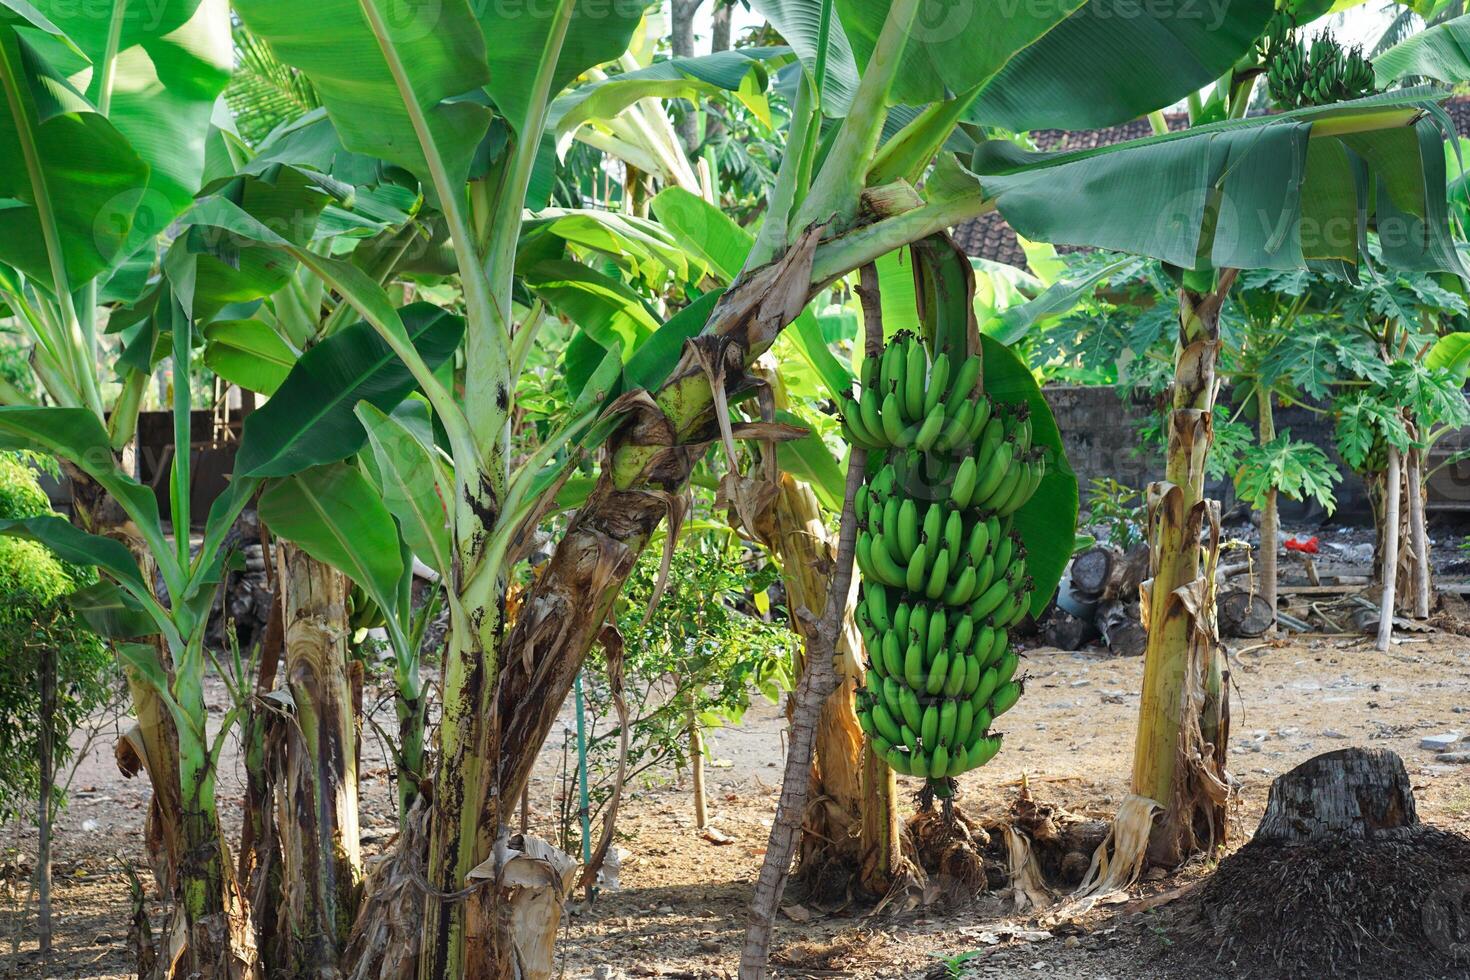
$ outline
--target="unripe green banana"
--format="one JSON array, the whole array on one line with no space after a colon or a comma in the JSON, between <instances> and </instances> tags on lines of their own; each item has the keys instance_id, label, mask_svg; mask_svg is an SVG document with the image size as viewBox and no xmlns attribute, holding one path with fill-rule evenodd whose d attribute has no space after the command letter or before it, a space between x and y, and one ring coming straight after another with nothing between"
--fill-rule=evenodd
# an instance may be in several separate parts
<instances>
[{"instance_id":1,"label":"unripe green banana","mask_svg":"<svg viewBox=\"0 0 1470 980\"><path fill-rule=\"evenodd\" d=\"M924 419L912 441L914 446L921 451L927 452L936 445L944 429L946 420L943 415L941 407L937 407L928 415Z\"/></svg>"},{"instance_id":2,"label":"unripe green banana","mask_svg":"<svg viewBox=\"0 0 1470 980\"><path fill-rule=\"evenodd\" d=\"M959 695L968 699L972 696L979 686L982 675L982 667L979 660L972 655L966 655L964 659L965 673Z\"/></svg>"},{"instance_id":3,"label":"unripe green banana","mask_svg":"<svg viewBox=\"0 0 1470 980\"><path fill-rule=\"evenodd\" d=\"M945 776L954 777L976 767L970 763L968 750L961 744L954 749Z\"/></svg>"},{"instance_id":4,"label":"unripe green banana","mask_svg":"<svg viewBox=\"0 0 1470 980\"><path fill-rule=\"evenodd\" d=\"M980 399L977 401L965 435L964 443L974 445L979 438L981 433L992 417L993 403L988 396L982 395Z\"/></svg>"},{"instance_id":5,"label":"unripe green banana","mask_svg":"<svg viewBox=\"0 0 1470 980\"><path fill-rule=\"evenodd\" d=\"M955 744L955 737L958 718L958 704L952 700L946 700L940 705L937 739L938 745L945 746Z\"/></svg>"},{"instance_id":6,"label":"unripe green banana","mask_svg":"<svg viewBox=\"0 0 1470 980\"><path fill-rule=\"evenodd\" d=\"M993 583L971 604L969 612L977 620L984 620L994 612L1010 594L1010 584L1002 579Z\"/></svg>"},{"instance_id":7,"label":"unripe green banana","mask_svg":"<svg viewBox=\"0 0 1470 980\"><path fill-rule=\"evenodd\" d=\"M909 620L909 630L905 635L908 641L916 644L922 649L927 650L929 630L928 624L931 614L930 606L922 602L914 602Z\"/></svg>"},{"instance_id":8,"label":"unripe green banana","mask_svg":"<svg viewBox=\"0 0 1470 980\"><path fill-rule=\"evenodd\" d=\"M960 464L951 487L951 503L957 508L963 508L968 507L970 496L973 492L978 476L978 468L975 458L971 456L964 459Z\"/></svg>"},{"instance_id":9,"label":"unripe green banana","mask_svg":"<svg viewBox=\"0 0 1470 980\"><path fill-rule=\"evenodd\" d=\"M891 742L880 735L871 735L870 740L874 754L880 759L886 760L886 756L888 752L893 746Z\"/></svg>"},{"instance_id":10,"label":"unripe green banana","mask_svg":"<svg viewBox=\"0 0 1470 980\"><path fill-rule=\"evenodd\" d=\"M958 562L963 552L964 540L964 520L958 508L948 510L943 529L943 539L946 550L951 554L952 561Z\"/></svg>"},{"instance_id":11,"label":"unripe green banana","mask_svg":"<svg viewBox=\"0 0 1470 980\"><path fill-rule=\"evenodd\" d=\"M1021 464L1012 460L1007 463L1007 470L998 485L988 494L982 497L977 493L977 500L974 505L985 510L993 511L999 514L999 504L1009 499L1025 475L1025 469Z\"/></svg>"},{"instance_id":12,"label":"unripe green banana","mask_svg":"<svg viewBox=\"0 0 1470 980\"><path fill-rule=\"evenodd\" d=\"M976 520L967 539L966 554L968 563L978 568L988 553L992 541L989 522Z\"/></svg>"},{"instance_id":13,"label":"unripe green banana","mask_svg":"<svg viewBox=\"0 0 1470 980\"><path fill-rule=\"evenodd\" d=\"M925 378L927 363L927 357L923 344L916 339L911 339L908 343L906 351L906 371L904 381L904 405L907 422L921 422L924 418Z\"/></svg>"},{"instance_id":14,"label":"unripe green banana","mask_svg":"<svg viewBox=\"0 0 1470 980\"><path fill-rule=\"evenodd\" d=\"M900 367L901 355L900 345L896 343L890 343L885 349L881 361L879 387L883 396L893 392L897 383L897 376L903 372Z\"/></svg>"},{"instance_id":15,"label":"unripe green banana","mask_svg":"<svg viewBox=\"0 0 1470 980\"><path fill-rule=\"evenodd\" d=\"M922 647L919 643L915 642L908 645L904 658L904 666L903 679L908 688L914 691L922 690L927 685L927 675L924 660L924 652Z\"/></svg>"},{"instance_id":16,"label":"unripe green banana","mask_svg":"<svg viewBox=\"0 0 1470 980\"><path fill-rule=\"evenodd\" d=\"M881 448L891 445L882 422L881 406L883 397L873 388L864 391L858 402L859 410L859 419L866 434Z\"/></svg>"},{"instance_id":17,"label":"unripe green banana","mask_svg":"<svg viewBox=\"0 0 1470 980\"><path fill-rule=\"evenodd\" d=\"M963 606L967 604L976 587L976 572L975 568L965 567L947 588L942 599L946 604L956 606Z\"/></svg>"},{"instance_id":18,"label":"unripe green banana","mask_svg":"<svg viewBox=\"0 0 1470 980\"><path fill-rule=\"evenodd\" d=\"M896 631L891 631L883 635L881 650L884 664L884 676L901 680L904 676L904 662L902 645L899 640L900 633Z\"/></svg>"},{"instance_id":19,"label":"unripe green banana","mask_svg":"<svg viewBox=\"0 0 1470 980\"><path fill-rule=\"evenodd\" d=\"M994 719L987 706L975 709L975 718L971 731L970 739L967 745L971 750L972 758L974 753L974 746L985 734L990 728Z\"/></svg>"},{"instance_id":20,"label":"unripe green banana","mask_svg":"<svg viewBox=\"0 0 1470 980\"><path fill-rule=\"evenodd\" d=\"M975 717L975 708L967 698L958 702L957 715L953 744L963 746L967 744L969 739ZM876 716L873 721L876 723Z\"/></svg>"},{"instance_id":21,"label":"unripe green banana","mask_svg":"<svg viewBox=\"0 0 1470 980\"><path fill-rule=\"evenodd\" d=\"M893 612L891 632L895 633L900 638L908 636L911 614L911 608L908 602L901 602Z\"/></svg>"},{"instance_id":22,"label":"unripe green banana","mask_svg":"<svg viewBox=\"0 0 1470 980\"><path fill-rule=\"evenodd\" d=\"M927 417L932 411L943 402L946 393L950 373L951 363L948 353L940 353L934 360L930 370L926 386L922 410Z\"/></svg>"},{"instance_id":23,"label":"unripe green banana","mask_svg":"<svg viewBox=\"0 0 1470 980\"><path fill-rule=\"evenodd\" d=\"M946 650L941 650L930 667L924 685L924 691L930 695L937 695L944 688L947 679L950 660L950 654Z\"/></svg>"},{"instance_id":24,"label":"unripe green banana","mask_svg":"<svg viewBox=\"0 0 1470 980\"><path fill-rule=\"evenodd\" d=\"M899 588L905 587L907 580L907 574L893 559L889 545L882 535L873 536L870 549L871 562L875 572L874 577L882 583Z\"/></svg>"},{"instance_id":25,"label":"unripe green banana","mask_svg":"<svg viewBox=\"0 0 1470 980\"><path fill-rule=\"evenodd\" d=\"M1007 649L1000 657L995 668L997 676L997 684L1003 684L1011 681L1019 663L1019 656L1012 650Z\"/></svg>"},{"instance_id":26,"label":"unripe green banana","mask_svg":"<svg viewBox=\"0 0 1470 980\"><path fill-rule=\"evenodd\" d=\"M975 751L969 752L971 768L977 768L988 762L999 751L1002 739L998 736L985 736L978 741Z\"/></svg>"},{"instance_id":27,"label":"unripe green banana","mask_svg":"<svg viewBox=\"0 0 1470 980\"><path fill-rule=\"evenodd\" d=\"M911 497L905 500L895 509L896 541L900 553L893 557L901 563L910 560L919 543L919 529L917 507Z\"/></svg>"},{"instance_id":28,"label":"unripe green banana","mask_svg":"<svg viewBox=\"0 0 1470 980\"><path fill-rule=\"evenodd\" d=\"M861 360L859 366L859 375L861 386L864 391L874 387L879 382L881 371L881 357L877 358L865 355Z\"/></svg>"},{"instance_id":29,"label":"unripe green banana","mask_svg":"<svg viewBox=\"0 0 1470 980\"><path fill-rule=\"evenodd\" d=\"M938 606L930 613L927 636L925 642L926 661L932 663L939 652L948 645L948 614L943 606Z\"/></svg>"},{"instance_id":30,"label":"unripe green banana","mask_svg":"<svg viewBox=\"0 0 1470 980\"><path fill-rule=\"evenodd\" d=\"M1021 688L1019 682L1011 681L1001 686L992 697L990 709L993 716L998 717L1014 705L1017 701L1021 693Z\"/></svg>"},{"instance_id":31,"label":"unripe green banana","mask_svg":"<svg viewBox=\"0 0 1470 980\"><path fill-rule=\"evenodd\" d=\"M964 360L956 370L945 401L954 404L971 400L983 366L982 359L977 355L971 355Z\"/></svg>"},{"instance_id":32,"label":"unripe green banana","mask_svg":"<svg viewBox=\"0 0 1470 980\"><path fill-rule=\"evenodd\" d=\"M936 744L939 719L939 708L931 702L924 709L919 737L922 745L927 748Z\"/></svg>"},{"instance_id":33,"label":"unripe green banana","mask_svg":"<svg viewBox=\"0 0 1470 980\"><path fill-rule=\"evenodd\" d=\"M929 557L929 546L927 542L921 542L910 559L902 583L910 592L920 592L925 582L925 574Z\"/></svg>"},{"instance_id":34,"label":"unripe green banana","mask_svg":"<svg viewBox=\"0 0 1470 980\"><path fill-rule=\"evenodd\" d=\"M902 775L915 775L908 761L909 757L896 747L889 747L882 757L889 767L895 772Z\"/></svg>"},{"instance_id":35,"label":"unripe green banana","mask_svg":"<svg viewBox=\"0 0 1470 980\"><path fill-rule=\"evenodd\" d=\"M930 756L929 767L931 774L935 776L942 776L947 773L950 763L950 757L945 745L941 743L935 746Z\"/></svg>"},{"instance_id":36,"label":"unripe green banana","mask_svg":"<svg viewBox=\"0 0 1470 980\"><path fill-rule=\"evenodd\" d=\"M950 554L947 550L940 550L939 554L928 577L928 582L924 593L930 600L938 600L942 598L947 585L951 561Z\"/></svg>"},{"instance_id":37,"label":"unripe green banana","mask_svg":"<svg viewBox=\"0 0 1470 980\"><path fill-rule=\"evenodd\" d=\"M906 444L902 414L902 409L896 394L891 392L883 398L879 411L883 435L889 446L902 446Z\"/></svg>"},{"instance_id":38,"label":"unripe green banana","mask_svg":"<svg viewBox=\"0 0 1470 980\"><path fill-rule=\"evenodd\" d=\"M862 424L860 405L856 399L849 397L844 400L842 407L842 427L845 440L868 450L883 449L885 445L881 441L872 437Z\"/></svg>"},{"instance_id":39,"label":"unripe green banana","mask_svg":"<svg viewBox=\"0 0 1470 980\"><path fill-rule=\"evenodd\" d=\"M1007 442L1002 444L986 457L981 457L981 472L970 501L970 507L988 508L987 503L1004 483L1011 472L1012 458L1011 444Z\"/></svg>"},{"instance_id":40,"label":"unripe green banana","mask_svg":"<svg viewBox=\"0 0 1470 980\"><path fill-rule=\"evenodd\" d=\"M891 743L897 743L902 740L901 727L883 703L875 703L872 707L870 713L872 722L878 734Z\"/></svg>"},{"instance_id":41,"label":"unripe green banana","mask_svg":"<svg viewBox=\"0 0 1470 980\"><path fill-rule=\"evenodd\" d=\"M966 613L959 617L951 630L950 648L968 655L974 632L974 619Z\"/></svg>"},{"instance_id":42,"label":"unripe green banana","mask_svg":"<svg viewBox=\"0 0 1470 980\"><path fill-rule=\"evenodd\" d=\"M1001 683L998 673L994 668L986 670L982 675L978 687L969 699L974 710L978 713L981 707L985 706Z\"/></svg>"},{"instance_id":43,"label":"unripe green banana","mask_svg":"<svg viewBox=\"0 0 1470 980\"><path fill-rule=\"evenodd\" d=\"M901 673L891 675L883 680L883 702L890 715L896 719L905 718L902 708L902 693Z\"/></svg>"},{"instance_id":44,"label":"unripe green banana","mask_svg":"<svg viewBox=\"0 0 1470 980\"><path fill-rule=\"evenodd\" d=\"M953 698L960 694L965 681L967 669L967 658L962 654L956 654L950 661L948 673L940 692L947 698Z\"/></svg>"},{"instance_id":45,"label":"unripe green banana","mask_svg":"<svg viewBox=\"0 0 1470 980\"><path fill-rule=\"evenodd\" d=\"M894 625L889 603L889 594L887 588L881 585L875 584L870 590L866 590L866 604L871 621L877 629L885 631L892 630Z\"/></svg>"},{"instance_id":46,"label":"unripe green banana","mask_svg":"<svg viewBox=\"0 0 1470 980\"><path fill-rule=\"evenodd\" d=\"M917 698L916 687L911 686L899 685L899 694L901 710L901 714L907 726L915 732L922 726L922 712Z\"/></svg>"},{"instance_id":47,"label":"unripe green banana","mask_svg":"<svg viewBox=\"0 0 1470 980\"><path fill-rule=\"evenodd\" d=\"M922 751L915 751L911 756L909 760L912 774L917 777L928 777L930 773L927 754Z\"/></svg>"},{"instance_id":48,"label":"unripe green banana","mask_svg":"<svg viewBox=\"0 0 1470 980\"><path fill-rule=\"evenodd\" d=\"M974 403L966 402L961 404L953 414L945 414L942 432L934 445L937 450L944 452L950 452L971 441L970 435L975 409ZM936 411L948 413L946 406L940 406Z\"/></svg>"},{"instance_id":49,"label":"unripe green banana","mask_svg":"<svg viewBox=\"0 0 1470 980\"><path fill-rule=\"evenodd\" d=\"M939 502L933 502L928 507L923 518L921 540L929 544L931 557L937 557L937 549L942 546L941 535L943 519L943 505Z\"/></svg>"},{"instance_id":50,"label":"unripe green banana","mask_svg":"<svg viewBox=\"0 0 1470 980\"><path fill-rule=\"evenodd\" d=\"M901 735L902 741L907 748L911 756L918 750L918 736L916 731L908 725L903 725L901 728Z\"/></svg>"},{"instance_id":51,"label":"unripe green banana","mask_svg":"<svg viewBox=\"0 0 1470 980\"><path fill-rule=\"evenodd\" d=\"M904 549L900 515L905 501L896 496L890 498L883 504L880 526L874 531L881 534L891 558L900 566L907 561L912 549Z\"/></svg>"}]
</instances>

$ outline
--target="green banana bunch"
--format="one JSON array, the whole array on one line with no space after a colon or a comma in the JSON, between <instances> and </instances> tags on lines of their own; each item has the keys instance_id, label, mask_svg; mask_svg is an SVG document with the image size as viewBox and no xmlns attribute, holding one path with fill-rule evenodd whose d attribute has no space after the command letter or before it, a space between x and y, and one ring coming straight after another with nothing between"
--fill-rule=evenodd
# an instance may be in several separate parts
<instances>
[{"instance_id":1,"label":"green banana bunch","mask_svg":"<svg viewBox=\"0 0 1470 980\"><path fill-rule=\"evenodd\" d=\"M1267 85L1272 101L1286 109L1325 105L1364 97L1376 93L1378 89L1371 62L1363 53L1361 47L1344 48L1325 30L1308 44L1299 39L1298 33L1286 19L1277 17L1257 50L1266 67Z\"/></svg>"},{"instance_id":2,"label":"green banana bunch","mask_svg":"<svg viewBox=\"0 0 1470 980\"><path fill-rule=\"evenodd\" d=\"M930 360L920 338L902 332L887 345L881 357L865 359L860 370L861 392L843 403L843 430L854 443L884 455L856 495L855 512L859 523L855 555L863 579L855 618L870 660L866 683L858 698L858 719L876 751L898 773L927 778L938 796L951 795L953 777L990 761L1002 744L990 726L1020 698L1019 657L1010 649L1008 633L1030 610L1033 583L1026 570L1026 548L1013 527L1013 515L1030 499L1046 474L1044 454L1032 444L1032 423L1027 405L1000 405L978 390L982 361L974 355L955 365L947 353Z\"/></svg>"}]
</instances>

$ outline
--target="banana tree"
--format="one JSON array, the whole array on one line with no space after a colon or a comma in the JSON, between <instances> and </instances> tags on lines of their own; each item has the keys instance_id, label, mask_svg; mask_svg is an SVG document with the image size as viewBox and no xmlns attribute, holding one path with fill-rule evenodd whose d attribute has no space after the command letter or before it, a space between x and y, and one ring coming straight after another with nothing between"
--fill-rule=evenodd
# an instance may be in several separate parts
<instances>
[{"instance_id":1,"label":"banana tree","mask_svg":"<svg viewBox=\"0 0 1470 980\"><path fill-rule=\"evenodd\" d=\"M1126 163L1130 182L1064 214L1037 214L1038 182L1068 186L1067 161L1024 159L987 140L967 167L948 155L908 206L868 214L862 207L868 182L917 181L962 117L1009 128L1097 125L1130 117L1181 96L1231 66L1255 38L1270 11L1266 4L1238 5L1212 26L1160 11L1132 19L1127 36L1111 31L1092 3L1024 13L977 38L963 29L979 6L961 4L953 21L915 31L918 0L900 0L889 7L774 5L766 12L803 61L785 162L760 236L730 290L659 329L669 341L693 339L673 368L647 360L621 372L623 422L608 440L601 480L531 589L513 631L501 631L506 554L524 519L538 470L511 481L503 437L515 373L512 289L518 218L532 186L550 100L579 70L617 55L637 17L602 19L594 32L580 6L566 0L546 22L444 4L428 15L391 20L377 4L319 13L337 25L326 42L308 19L270 0L240 3L244 22L312 81L348 149L385 158L424 182L442 211L464 291L467 343L463 406L403 342L402 322L380 291L321 257L300 256L355 307L412 370L447 437L454 457L452 623L434 814L421 976L505 973L513 955L507 935L495 935L497 890L483 887L460 899L471 871L489 859L491 873L511 859L505 825L539 747L636 554L668 512L707 441L716 406L743 384L744 370L804 308L813 291L893 249L998 206L1037 238L1076 231L1080 216L1092 221L1080 235L1194 264L1210 187L1223 171L1209 166L1211 149L1247 154L1251 138L1306 141L1317 121L1266 122L1177 145L1146 144L1082 169ZM1179 221L1159 228L1101 219L1161 171L1180 191ZM1273 216L1295 214L1289 190L1301 177L1301 161L1270 168L1255 185L1228 178L1223 187ZM1169 91L1144 91L1117 67L1161 49ZM931 106L879 149L887 106L899 102ZM1421 111L1407 103L1354 122L1354 130L1412 123ZM265 229L236 224L265 247L291 250ZM1251 226L1238 233L1258 248L1275 241ZM825 141L817 137L827 115L838 118ZM1088 71L1077 71L1079 49L1090 59ZM233 222L224 210L199 220Z\"/></svg>"}]
</instances>

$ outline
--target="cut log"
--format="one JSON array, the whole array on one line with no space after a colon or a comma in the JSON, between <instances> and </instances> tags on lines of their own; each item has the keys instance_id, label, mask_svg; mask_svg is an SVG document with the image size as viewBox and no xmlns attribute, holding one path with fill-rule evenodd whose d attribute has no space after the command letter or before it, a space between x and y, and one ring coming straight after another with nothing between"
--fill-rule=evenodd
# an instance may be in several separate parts
<instances>
[{"instance_id":1,"label":"cut log","mask_svg":"<svg viewBox=\"0 0 1470 980\"><path fill-rule=\"evenodd\" d=\"M1150 575L1149 546L1145 543L1137 546L1113 564L1108 582L1101 597L1103 601L1121 601L1129 604L1138 602L1140 584Z\"/></svg>"},{"instance_id":2,"label":"cut log","mask_svg":"<svg viewBox=\"0 0 1470 980\"><path fill-rule=\"evenodd\" d=\"M1147 632L1139 619L1139 608L1137 604L1115 600L1100 604L1098 614L1097 625L1111 652L1120 656L1142 656L1147 646Z\"/></svg>"},{"instance_id":3,"label":"cut log","mask_svg":"<svg viewBox=\"0 0 1470 980\"><path fill-rule=\"evenodd\" d=\"M1063 650L1074 651L1080 649L1098 636L1098 631L1093 621L1075 616L1057 605L1051 612L1043 631L1043 640L1047 645Z\"/></svg>"},{"instance_id":4,"label":"cut log","mask_svg":"<svg viewBox=\"0 0 1470 980\"><path fill-rule=\"evenodd\" d=\"M1410 780L1400 756L1390 750L1349 748L1316 756L1272 781L1266 810L1254 836L1257 842L1298 843L1344 837L1362 839L1391 835L1419 824Z\"/></svg>"},{"instance_id":5,"label":"cut log","mask_svg":"<svg viewBox=\"0 0 1470 980\"><path fill-rule=\"evenodd\" d=\"M1262 636L1271 626L1275 618L1275 611L1260 593L1233 589L1220 593L1218 600L1218 619L1221 635L1238 638L1250 638Z\"/></svg>"},{"instance_id":6,"label":"cut log","mask_svg":"<svg viewBox=\"0 0 1470 980\"><path fill-rule=\"evenodd\" d=\"M1085 551L1073 559L1071 570L1072 591L1081 599L1095 600L1101 597L1111 578L1114 564L1122 559L1122 555L1116 548L1106 545L1099 545Z\"/></svg>"}]
</instances>

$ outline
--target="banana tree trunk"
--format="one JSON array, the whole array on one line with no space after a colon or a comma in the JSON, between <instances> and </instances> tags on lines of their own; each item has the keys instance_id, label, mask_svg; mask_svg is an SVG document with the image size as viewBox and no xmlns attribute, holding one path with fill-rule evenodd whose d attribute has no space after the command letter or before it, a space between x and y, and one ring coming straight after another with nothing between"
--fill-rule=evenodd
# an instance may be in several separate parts
<instances>
[{"instance_id":1,"label":"banana tree trunk","mask_svg":"<svg viewBox=\"0 0 1470 980\"><path fill-rule=\"evenodd\" d=\"M1173 866L1195 852L1213 853L1225 840L1228 778L1223 767L1229 730L1226 677L1215 625L1213 567L1218 551L1218 505L1204 498L1205 464L1212 440L1213 408L1218 386L1216 371L1219 350L1218 315L1235 274L1228 269L1209 293L1181 288L1173 403L1169 421L1165 480L1148 488L1153 574L1148 600L1148 638L1133 775L1133 792L1158 802L1162 809L1150 836L1147 853L1153 862ZM1210 551L1201 548L1201 531L1209 530Z\"/></svg>"},{"instance_id":2,"label":"banana tree trunk","mask_svg":"<svg viewBox=\"0 0 1470 980\"><path fill-rule=\"evenodd\" d=\"M745 389L745 370L804 308L811 292L812 261L821 228L808 228L778 260L743 275L721 298L704 333L688 342L684 355L654 397L638 389L618 401L627 423L612 437L600 479L525 596L510 634L503 633L504 591L453 616L444 684L466 703L444 709L465 722L447 733L441 723L440 768L435 783L423 947L419 960L421 980L466 976L513 977L513 919L509 901L489 884L468 874L494 856L485 872L491 877L511 860L509 824L542 745L637 558L666 516L682 513L682 496L695 464L709 448L716 396ZM491 709L474 715L462 709L488 695Z\"/></svg>"},{"instance_id":3,"label":"banana tree trunk","mask_svg":"<svg viewBox=\"0 0 1470 980\"><path fill-rule=\"evenodd\" d=\"M274 689L284 646L283 601L279 577L272 574L273 599L261 647L254 693L242 723L241 738L246 777L237 879L245 893L253 924L254 941L267 977L285 969L287 958L278 928L282 894L280 841L274 802L276 767L270 764L272 731L281 727L272 725L273 709L268 697ZM268 570L271 566L269 534L262 529L262 544Z\"/></svg>"},{"instance_id":4,"label":"banana tree trunk","mask_svg":"<svg viewBox=\"0 0 1470 980\"><path fill-rule=\"evenodd\" d=\"M147 819L146 844L156 883L165 894L173 894L183 846L181 820L183 809L179 780L178 735L171 715L157 691L133 667L124 666L137 728L130 740L137 755L124 771L127 776L135 775L140 767L147 773L153 792ZM83 530L118 540L130 549L147 582L155 579L155 568L151 554L136 527L100 485L75 467L65 465L71 488L72 521ZM172 657L162 640L153 640L156 656L167 674L172 675Z\"/></svg>"},{"instance_id":5,"label":"banana tree trunk","mask_svg":"<svg viewBox=\"0 0 1470 980\"><path fill-rule=\"evenodd\" d=\"M1272 620L1270 630L1274 633L1278 596L1278 552L1279 516L1278 491L1273 486L1267 492L1260 525L1260 594L1271 610ZM1259 441L1263 446L1275 439L1276 433L1274 423L1272 396L1268 388L1257 386L1257 399L1259 411Z\"/></svg>"},{"instance_id":6,"label":"banana tree trunk","mask_svg":"<svg viewBox=\"0 0 1470 980\"><path fill-rule=\"evenodd\" d=\"M686 714L689 759L691 768L696 828L703 831L706 827L708 821L705 782L703 737L696 716L692 710Z\"/></svg>"},{"instance_id":7,"label":"banana tree trunk","mask_svg":"<svg viewBox=\"0 0 1470 980\"><path fill-rule=\"evenodd\" d=\"M343 575L284 541L278 548L278 575L283 601L285 687L295 709L287 737L279 825L282 844L285 927L290 939L291 975L324 979L340 977L339 959L355 917L362 876L358 811L357 730L348 665L347 581Z\"/></svg>"}]
</instances>

